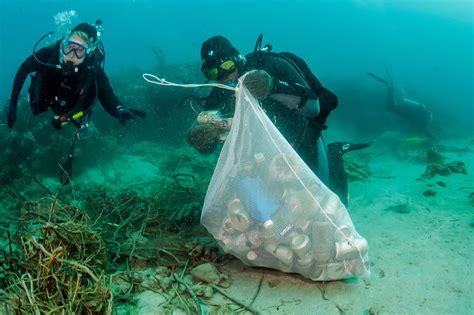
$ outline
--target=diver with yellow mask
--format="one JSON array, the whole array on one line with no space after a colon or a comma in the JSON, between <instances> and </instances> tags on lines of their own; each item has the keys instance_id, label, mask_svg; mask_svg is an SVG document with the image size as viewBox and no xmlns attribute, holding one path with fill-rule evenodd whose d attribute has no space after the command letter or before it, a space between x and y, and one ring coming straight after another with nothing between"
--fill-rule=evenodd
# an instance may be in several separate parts
<instances>
[{"instance_id":1,"label":"diver with yellow mask","mask_svg":"<svg viewBox=\"0 0 474 315\"><path fill-rule=\"evenodd\" d=\"M342 155L347 152L364 148L371 144L357 145L339 142L337 147L341 150L331 150L330 154L337 154L337 157L329 156L321 134L327 128L326 121L332 110L337 107L338 99L336 95L328 89L318 80L304 60L294 54L287 52L276 53L272 51L272 47L269 43L262 48L262 35L259 35L253 52L243 56L238 51L227 38L218 35L205 40L201 47L201 57L202 63L201 70L208 80L234 86L240 77L246 74L244 84L255 97L261 101L261 105L265 112L285 138L315 174L330 188L335 192L342 192L341 199L347 205L347 177L337 178L333 177L344 170ZM188 132L188 142L202 153L212 153L216 147L219 137L224 130L211 124L205 125L196 123ZM235 108L235 95L233 91L214 87L205 99L203 106L204 111L218 111L221 116L220 120L229 119L233 116ZM331 187L342 183L343 188ZM339 163L338 167L333 167L335 163ZM332 169L338 171L333 174Z\"/></svg>"}]
</instances>

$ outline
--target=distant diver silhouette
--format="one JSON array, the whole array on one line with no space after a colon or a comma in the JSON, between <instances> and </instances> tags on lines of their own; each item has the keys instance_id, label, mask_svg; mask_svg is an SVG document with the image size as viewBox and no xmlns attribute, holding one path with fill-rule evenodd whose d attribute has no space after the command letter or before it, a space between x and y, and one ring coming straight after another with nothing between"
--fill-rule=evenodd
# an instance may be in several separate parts
<instances>
[{"instance_id":1,"label":"distant diver silhouette","mask_svg":"<svg viewBox=\"0 0 474 315\"><path fill-rule=\"evenodd\" d=\"M432 120L432 113L424 104L406 97L404 91L394 85L394 84L390 73L386 66L388 80L384 79L381 77L370 72L365 74L377 81L382 83L386 86L388 91L386 105L388 109L402 117L413 126L413 128L429 135L428 128Z\"/></svg>"}]
</instances>

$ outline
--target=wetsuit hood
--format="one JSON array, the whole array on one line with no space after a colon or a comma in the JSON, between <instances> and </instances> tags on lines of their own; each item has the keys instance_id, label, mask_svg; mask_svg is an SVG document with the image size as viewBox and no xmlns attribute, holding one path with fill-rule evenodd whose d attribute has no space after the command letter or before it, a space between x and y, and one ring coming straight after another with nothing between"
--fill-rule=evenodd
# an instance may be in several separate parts
<instances>
[{"instance_id":1,"label":"wetsuit hood","mask_svg":"<svg viewBox=\"0 0 474 315\"><path fill-rule=\"evenodd\" d=\"M81 23L75 27L71 30L71 32L80 31L85 33L88 37L91 42L91 43L95 43L97 39L97 31L96 27L88 23Z\"/></svg>"}]
</instances>

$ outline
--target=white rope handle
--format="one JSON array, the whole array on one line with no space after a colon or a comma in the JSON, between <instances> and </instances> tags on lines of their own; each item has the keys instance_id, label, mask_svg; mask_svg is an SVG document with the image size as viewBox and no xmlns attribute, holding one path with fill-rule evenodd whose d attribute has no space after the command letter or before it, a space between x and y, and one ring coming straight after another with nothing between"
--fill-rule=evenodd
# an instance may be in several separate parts
<instances>
[{"instance_id":1,"label":"white rope handle","mask_svg":"<svg viewBox=\"0 0 474 315\"><path fill-rule=\"evenodd\" d=\"M221 88L229 90L235 91L238 90L234 87L229 86L224 84L213 83L199 84L181 84L170 82L163 78L160 78L152 74L146 73L145 72L142 76L144 80L150 83L163 86L167 86L180 87L187 88L208 87L214 87Z\"/></svg>"}]
</instances>

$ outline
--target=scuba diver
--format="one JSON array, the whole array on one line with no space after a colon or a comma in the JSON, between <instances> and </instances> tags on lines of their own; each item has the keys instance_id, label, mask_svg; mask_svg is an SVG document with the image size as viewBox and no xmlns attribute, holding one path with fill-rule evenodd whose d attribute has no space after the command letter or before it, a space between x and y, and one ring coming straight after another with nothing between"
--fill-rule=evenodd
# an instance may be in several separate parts
<instances>
[{"instance_id":1,"label":"scuba diver","mask_svg":"<svg viewBox=\"0 0 474 315\"><path fill-rule=\"evenodd\" d=\"M366 74L375 80L384 84L387 88L387 94L386 105L387 109L397 114L405 119L416 130L426 135L430 136L429 126L432 120L432 112L422 103L407 98L403 90L395 86L393 82L389 71L386 69L388 77L388 80L382 78L372 73L368 72Z\"/></svg>"},{"instance_id":2,"label":"scuba diver","mask_svg":"<svg viewBox=\"0 0 474 315\"><path fill-rule=\"evenodd\" d=\"M98 19L96 27L87 23L82 23L73 28L70 34L52 45L36 51L36 47L49 33L42 37L36 44L32 55L25 60L17 71L14 81L7 116L8 125L11 129L16 121L18 97L28 74L35 72L32 78L29 90L29 97L32 113L37 115L51 108L55 116L51 124L58 129L70 122L78 126L87 120L97 97L108 113L122 122L137 117L144 117L144 112L137 110L125 108L117 98L112 89L107 76L104 71L103 64L105 57L102 43L100 39L101 33L101 21Z\"/></svg>"},{"instance_id":3,"label":"scuba diver","mask_svg":"<svg viewBox=\"0 0 474 315\"><path fill-rule=\"evenodd\" d=\"M102 20L97 20L96 25L82 23L73 28L70 33L54 43L37 51L37 47L42 40L53 33L51 32L43 36L36 44L31 55L22 64L15 75L9 106L7 112L7 120L9 128L13 127L17 117L17 105L20 92L28 74L33 73L29 90L29 100L33 116L47 111L50 107L54 114L52 125L55 129L60 129L71 122L77 129L71 148L71 155L63 166L69 168L69 164L72 164L72 153L79 130L86 128L94 105L97 98L107 113L115 117L123 124L126 120L146 116L143 111L124 107L114 93L103 68L105 60L105 53L103 45L100 39L102 34ZM63 181L68 182L69 172Z\"/></svg>"},{"instance_id":4,"label":"scuba diver","mask_svg":"<svg viewBox=\"0 0 474 315\"><path fill-rule=\"evenodd\" d=\"M262 35L260 35L252 53L242 56L226 37L220 36L211 37L202 44L201 55L202 65L201 70L208 80L213 80L221 83L233 85L237 83L238 78L247 73L244 83L251 93L258 99L262 101L262 106L271 120L287 140L315 174L330 188L334 191L345 191L338 189L334 189L332 184L338 184L340 181L332 181L330 172L327 152L321 134L323 130L327 129L326 122L329 115L338 105L338 99L336 95L322 85L310 69L304 60L289 52L277 53L272 51L272 46L268 44L262 49ZM217 110L225 117L231 117L234 111L235 103L235 94L231 91L217 88L213 88L205 100L204 111ZM201 130L192 128L188 134L188 142L202 152L199 140ZM347 201L347 196L340 196L342 201ZM335 159L343 164L343 159Z\"/></svg>"}]
</instances>

